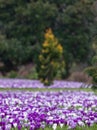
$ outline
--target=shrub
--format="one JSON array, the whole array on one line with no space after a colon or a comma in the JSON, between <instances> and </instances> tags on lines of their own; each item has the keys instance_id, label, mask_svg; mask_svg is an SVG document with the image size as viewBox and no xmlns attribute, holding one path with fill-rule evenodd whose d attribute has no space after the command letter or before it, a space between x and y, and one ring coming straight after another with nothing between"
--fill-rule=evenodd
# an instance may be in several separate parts
<instances>
[{"instance_id":1,"label":"shrub","mask_svg":"<svg viewBox=\"0 0 97 130\"><path fill-rule=\"evenodd\" d=\"M18 73L16 71L13 70L11 71L7 74L8 79L9 78L17 78L18 77Z\"/></svg>"},{"instance_id":2,"label":"shrub","mask_svg":"<svg viewBox=\"0 0 97 130\"><path fill-rule=\"evenodd\" d=\"M38 79L38 75L35 67L33 67L29 73L25 76L25 78L30 79Z\"/></svg>"},{"instance_id":3,"label":"shrub","mask_svg":"<svg viewBox=\"0 0 97 130\"><path fill-rule=\"evenodd\" d=\"M89 76L87 76L89 75L83 72L73 72L69 78L69 80L75 81L82 82L90 84L92 82L92 78Z\"/></svg>"},{"instance_id":4,"label":"shrub","mask_svg":"<svg viewBox=\"0 0 97 130\"><path fill-rule=\"evenodd\" d=\"M57 39L55 37L51 29L48 29L45 34L45 40L43 44L42 43L42 48L41 52L39 56L38 73L39 78L41 81L42 82L46 85L48 85L52 84L55 77L56 76L59 69L60 67L61 69L61 65L64 66L65 66L64 60L63 62L62 59L63 49L61 45L62 44L59 44Z\"/></svg>"},{"instance_id":5,"label":"shrub","mask_svg":"<svg viewBox=\"0 0 97 130\"><path fill-rule=\"evenodd\" d=\"M86 68L85 71L88 75L92 77L93 88L97 88L97 66L93 66Z\"/></svg>"},{"instance_id":6,"label":"shrub","mask_svg":"<svg viewBox=\"0 0 97 130\"><path fill-rule=\"evenodd\" d=\"M92 66L89 67L85 69L85 71L88 75L92 77L93 88L96 88L97 90L97 53L92 59Z\"/></svg>"}]
</instances>

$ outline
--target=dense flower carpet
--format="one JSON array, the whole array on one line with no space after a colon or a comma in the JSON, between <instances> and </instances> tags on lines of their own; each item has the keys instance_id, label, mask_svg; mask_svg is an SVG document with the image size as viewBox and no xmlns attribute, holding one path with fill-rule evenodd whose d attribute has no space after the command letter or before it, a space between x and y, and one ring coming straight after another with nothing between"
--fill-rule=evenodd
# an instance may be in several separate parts
<instances>
[{"instance_id":1,"label":"dense flower carpet","mask_svg":"<svg viewBox=\"0 0 97 130\"><path fill-rule=\"evenodd\" d=\"M52 92L26 92L18 91L12 92L10 91L6 92L2 91L4 92L0 92L0 130L9 130L12 128L18 128L18 130L21 130L22 127L27 128L29 128L29 130L35 130L49 126L53 128L55 130L58 125L61 127L66 126L68 127L68 129L76 128L78 126L84 127L86 125L90 126L96 123L97 123L97 96L92 92L85 92L81 91L81 92L76 91Z\"/></svg>"},{"instance_id":2,"label":"dense flower carpet","mask_svg":"<svg viewBox=\"0 0 97 130\"><path fill-rule=\"evenodd\" d=\"M41 82L40 84L39 80L33 80L19 79L0 79L0 88L47 88L47 86L44 86ZM78 82L68 81L61 81L55 80L53 84L50 86L48 87L51 88L91 88L91 85L88 85L82 82Z\"/></svg>"},{"instance_id":3,"label":"dense flower carpet","mask_svg":"<svg viewBox=\"0 0 97 130\"><path fill-rule=\"evenodd\" d=\"M0 88L2 88L6 91L0 91L0 130L45 130L46 128L50 130L57 130L58 127L63 130L64 128L67 130L74 130L78 127L80 128L84 128L92 126L96 124L97 124L97 94L96 96L94 92L86 92L79 89L81 88L91 88L91 85L87 85L84 83L80 82L58 81L57 80L48 88L55 88L53 89L60 88L59 91L52 91L48 89L45 91L39 91L38 87L39 88L45 88L49 86L45 86L37 80L14 79L0 79ZM36 92L30 91L32 92L28 91L29 89L30 88L36 88ZM78 88L79 90L80 91L75 91L75 89L71 91L70 88ZM20 90L22 91L18 90L23 88L26 88L26 91ZM64 92L62 88L67 88L67 90L64 89ZM10 90L6 90L6 88L10 88Z\"/></svg>"}]
</instances>

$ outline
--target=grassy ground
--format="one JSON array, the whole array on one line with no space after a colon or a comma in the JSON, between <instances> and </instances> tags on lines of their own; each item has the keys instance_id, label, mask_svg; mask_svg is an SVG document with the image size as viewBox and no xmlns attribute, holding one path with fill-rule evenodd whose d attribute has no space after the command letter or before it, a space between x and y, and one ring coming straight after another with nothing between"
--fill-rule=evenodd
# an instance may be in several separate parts
<instances>
[{"instance_id":1,"label":"grassy ground","mask_svg":"<svg viewBox=\"0 0 97 130\"><path fill-rule=\"evenodd\" d=\"M92 89L88 88L0 88L0 91L11 91L9 90L14 91L18 91L16 90L25 91L65 91L69 90L76 91L74 90L79 91L94 91ZM97 91L97 90L96 89L96 91Z\"/></svg>"},{"instance_id":2,"label":"grassy ground","mask_svg":"<svg viewBox=\"0 0 97 130\"><path fill-rule=\"evenodd\" d=\"M87 127L88 126L84 127L78 127L75 129L70 129L73 130L97 130L97 125L93 125L95 126ZM68 130L68 128L66 127L62 127L64 128L57 127L57 129L55 130ZM43 130L53 130L53 128L46 128ZM39 129L42 130L44 129Z\"/></svg>"},{"instance_id":3,"label":"grassy ground","mask_svg":"<svg viewBox=\"0 0 97 130\"><path fill-rule=\"evenodd\" d=\"M39 92L46 91L65 91L69 90L74 91L80 91L93 92L96 94L97 94L97 89L85 88L0 88L1 93L3 91L30 91L34 92L41 91Z\"/></svg>"},{"instance_id":4,"label":"grassy ground","mask_svg":"<svg viewBox=\"0 0 97 130\"><path fill-rule=\"evenodd\" d=\"M88 126L82 127L78 127L75 129L76 128L72 129L68 129L68 127L65 127L65 126L61 128L59 125L56 129L57 130L97 130L97 124L94 125L89 127ZM38 130L55 130L53 128L49 127L48 127L44 129L41 128L41 129ZM23 128L20 130L29 130L29 128L27 129L28 128ZM19 130L17 128L13 128L10 130Z\"/></svg>"}]
</instances>

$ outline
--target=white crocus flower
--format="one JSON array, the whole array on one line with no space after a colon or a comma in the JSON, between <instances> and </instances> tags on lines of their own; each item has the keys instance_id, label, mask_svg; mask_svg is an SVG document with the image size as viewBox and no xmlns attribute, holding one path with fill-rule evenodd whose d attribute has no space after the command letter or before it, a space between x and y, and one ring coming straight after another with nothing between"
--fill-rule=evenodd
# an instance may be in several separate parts
<instances>
[{"instance_id":1,"label":"white crocus flower","mask_svg":"<svg viewBox=\"0 0 97 130\"><path fill-rule=\"evenodd\" d=\"M62 128L64 124L62 123L60 123L60 127Z\"/></svg>"},{"instance_id":2,"label":"white crocus flower","mask_svg":"<svg viewBox=\"0 0 97 130\"><path fill-rule=\"evenodd\" d=\"M16 128L17 127L17 123L13 123L13 126Z\"/></svg>"},{"instance_id":3,"label":"white crocus flower","mask_svg":"<svg viewBox=\"0 0 97 130\"><path fill-rule=\"evenodd\" d=\"M84 122L80 121L78 121L78 124L81 126L85 126Z\"/></svg>"},{"instance_id":4,"label":"white crocus flower","mask_svg":"<svg viewBox=\"0 0 97 130\"><path fill-rule=\"evenodd\" d=\"M56 130L57 126L56 122L55 124L53 124L52 128L54 129L52 130Z\"/></svg>"},{"instance_id":5,"label":"white crocus flower","mask_svg":"<svg viewBox=\"0 0 97 130\"><path fill-rule=\"evenodd\" d=\"M8 124L5 126L6 130L10 130L11 128L11 124Z\"/></svg>"},{"instance_id":6,"label":"white crocus flower","mask_svg":"<svg viewBox=\"0 0 97 130\"><path fill-rule=\"evenodd\" d=\"M13 118L11 118L9 120L11 124L13 122Z\"/></svg>"}]
</instances>

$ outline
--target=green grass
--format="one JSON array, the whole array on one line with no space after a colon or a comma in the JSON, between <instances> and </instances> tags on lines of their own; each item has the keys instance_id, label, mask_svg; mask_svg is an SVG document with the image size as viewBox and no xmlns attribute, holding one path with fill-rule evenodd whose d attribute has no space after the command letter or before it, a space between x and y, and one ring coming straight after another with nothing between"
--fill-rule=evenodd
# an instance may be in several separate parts
<instances>
[{"instance_id":1,"label":"green grass","mask_svg":"<svg viewBox=\"0 0 97 130\"><path fill-rule=\"evenodd\" d=\"M97 124L94 125L90 127L86 126L82 127L78 127L74 129L69 129L70 130L97 130ZM59 125L56 129L57 130L68 130L68 128L67 125L65 128L65 126L61 128ZM40 128L39 130L53 130L53 128L51 127L47 127L44 129ZM17 128L13 128L10 130L19 130ZM28 129L26 128L22 128L22 130L29 130L29 127Z\"/></svg>"},{"instance_id":2,"label":"green grass","mask_svg":"<svg viewBox=\"0 0 97 130\"><path fill-rule=\"evenodd\" d=\"M13 91L16 90L16 91L18 90L23 91L21 90L26 91L64 91L69 90L76 91L74 90L79 91L94 91L92 89L88 88L0 88L0 91L11 91L9 90Z\"/></svg>"},{"instance_id":3,"label":"green grass","mask_svg":"<svg viewBox=\"0 0 97 130\"><path fill-rule=\"evenodd\" d=\"M75 129L70 129L73 130L97 130L97 123L96 125L89 127L88 126L82 127L78 127ZM68 130L68 128L66 127L61 128L58 126L56 130ZM46 128L43 130L53 130L53 128ZM39 129L42 130L44 129Z\"/></svg>"},{"instance_id":4,"label":"green grass","mask_svg":"<svg viewBox=\"0 0 97 130\"><path fill-rule=\"evenodd\" d=\"M69 90L74 91L80 91L93 92L96 94L97 94L97 89L85 88L0 88L0 91L29 91L34 92L41 91L39 92L50 91L65 91Z\"/></svg>"}]
</instances>

